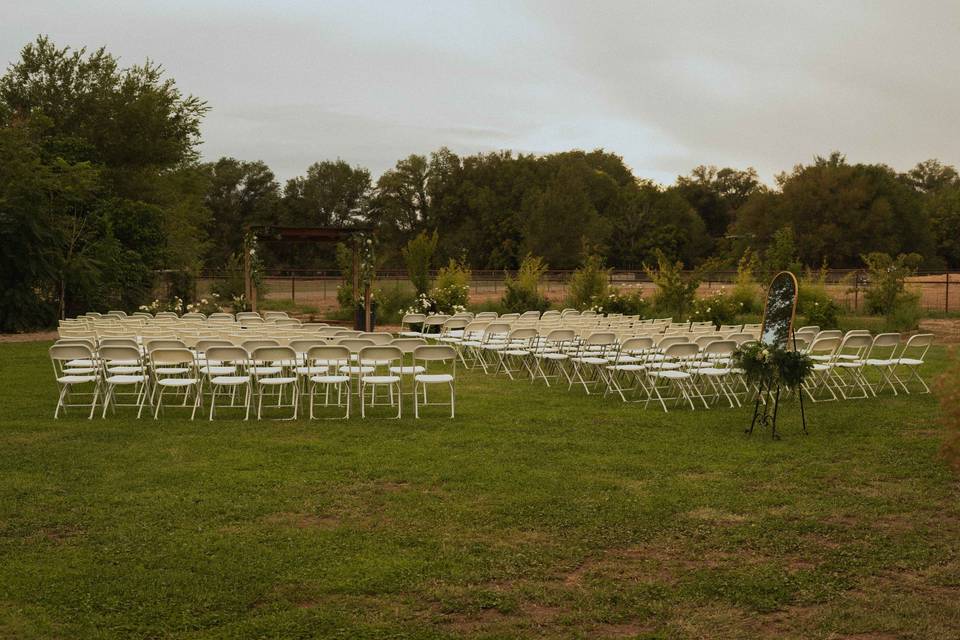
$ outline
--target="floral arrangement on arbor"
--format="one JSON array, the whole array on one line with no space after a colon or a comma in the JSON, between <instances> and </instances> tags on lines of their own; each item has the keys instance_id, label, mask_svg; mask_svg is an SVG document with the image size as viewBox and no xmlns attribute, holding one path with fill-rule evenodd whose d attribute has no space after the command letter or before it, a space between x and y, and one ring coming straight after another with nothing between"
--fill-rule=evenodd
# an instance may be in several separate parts
<instances>
[{"instance_id":1,"label":"floral arrangement on arbor","mask_svg":"<svg viewBox=\"0 0 960 640\"><path fill-rule=\"evenodd\" d=\"M776 346L766 345L758 342L754 342L740 346L733 354L733 365L744 371L744 375L748 383L762 387L772 388L779 385L794 390L798 389L813 370L813 362L808 355Z\"/></svg>"}]
</instances>

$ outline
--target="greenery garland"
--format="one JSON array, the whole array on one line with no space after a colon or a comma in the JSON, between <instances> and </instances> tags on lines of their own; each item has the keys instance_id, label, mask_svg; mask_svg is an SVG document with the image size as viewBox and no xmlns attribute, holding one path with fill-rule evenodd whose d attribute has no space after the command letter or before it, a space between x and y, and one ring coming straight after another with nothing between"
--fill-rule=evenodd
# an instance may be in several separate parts
<instances>
[{"instance_id":1,"label":"greenery garland","mask_svg":"<svg viewBox=\"0 0 960 640\"><path fill-rule=\"evenodd\" d=\"M772 346L754 342L739 347L733 354L734 366L742 370L747 381L754 385L770 387L780 385L794 390L800 387L813 369L813 362L808 355L776 346Z\"/></svg>"}]
</instances>

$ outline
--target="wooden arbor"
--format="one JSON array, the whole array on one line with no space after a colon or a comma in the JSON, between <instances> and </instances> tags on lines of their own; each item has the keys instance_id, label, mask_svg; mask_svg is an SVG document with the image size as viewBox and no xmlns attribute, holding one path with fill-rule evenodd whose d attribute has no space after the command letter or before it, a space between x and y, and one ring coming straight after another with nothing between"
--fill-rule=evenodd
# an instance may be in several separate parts
<instances>
[{"instance_id":1,"label":"wooden arbor","mask_svg":"<svg viewBox=\"0 0 960 640\"><path fill-rule=\"evenodd\" d=\"M372 228L366 227L247 227L247 233L255 234L258 240L266 242L294 242L327 243L355 240L362 234L372 234ZM244 277L245 293L253 311L257 311L257 295L252 276L252 264L250 250L244 250ZM355 302L359 301L358 297L360 290L360 255L358 242L353 242L353 293ZM371 329L371 284L366 282L363 291L364 317L364 327L367 332Z\"/></svg>"}]
</instances>

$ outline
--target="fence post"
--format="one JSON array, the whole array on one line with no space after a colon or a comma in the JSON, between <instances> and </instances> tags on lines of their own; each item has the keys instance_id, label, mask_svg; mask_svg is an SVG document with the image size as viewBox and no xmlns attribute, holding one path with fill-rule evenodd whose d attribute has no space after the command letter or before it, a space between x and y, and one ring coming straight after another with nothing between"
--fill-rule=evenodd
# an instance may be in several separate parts
<instances>
[{"instance_id":1,"label":"fence post","mask_svg":"<svg viewBox=\"0 0 960 640\"><path fill-rule=\"evenodd\" d=\"M296 296L295 287L296 277L295 275L291 275L291 300L294 304L295 302L295 294Z\"/></svg>"},{"instance_id":2,"label":"fence post","mask_svg":"<svg viewBox=\"0 0 960 640\"><path fill-rule=\"evenodd\" d=\"M950 311L949 300L950 283L951 275L948 269L946 272L945 301L945 314L949 314Z\"/></svg>"}]
</instances>

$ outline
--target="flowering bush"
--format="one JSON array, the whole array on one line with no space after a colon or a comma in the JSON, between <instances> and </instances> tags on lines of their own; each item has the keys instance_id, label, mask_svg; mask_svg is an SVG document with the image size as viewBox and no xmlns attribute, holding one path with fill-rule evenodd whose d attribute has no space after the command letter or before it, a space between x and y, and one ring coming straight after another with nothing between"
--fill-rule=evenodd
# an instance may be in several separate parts
<instances>
[{"instance_id":1,"label":"flowering bush","mask_svg":"<svg viewBox=\"0 0 960 640\"><path fill-rule=\"evenodd\" d=\"M622 291L617 288L611 288L605 299L596 301L591 310L600 313L648 316L650 305L648 301L643 295L643 290L638 288L632 291Z\"/></svg>"},{"instance_id":2,"label":"flowering bush","mask_svg":"<svg viewBox=\"0 0 960 640\"><path fill-rule=\"evenodd\" d=\"M451 285L446 287L432 289L429 293L418 296L411 307L405 310L405 313L416 313L431 314L435 313L448 314L464 313L469 297L469 285Z\"/></svg>"},{"instance_id":3,"label":"flowering bush","mask_svg":"<svg viewBox=\"0 0 960 640\"><path fill-rule=\"evenodd\" d=\"M733 365L743 370L747 382L753 385L770 387L781 385L791 389L798 389L813 369L813 362L808 355L794 351L790 351L778 346L765 345L757 342L740 346L733 354Z\"/></svg>"},{"instance_id":4,"label":"flowering bush","mask_svg":"<svg viewBox=\"0 0 960 640\"><path fill-rule=\"evenodd\" d=\"M690 320L697 322L711 321L714 325L718 327L724 324L732 324L738 314L744 312L745 303L741 301L736 301L722 288L712 294L703 298L693 299Z\"/></svg>"},{"instance_id":5,"label":"flowering bush","mask_svg":"<svg viewBox=\"0 0 960 640\"><path fill-rule=\"evenodd\" d=\"M174 312L181 315L184 311L184 303L181 297L175 296L172 299L162 301L156 298L152 303L146 305L142 305L138 308L141 311L153 314L160 312Z\"/></svg>"},{"instance_id":6,"label":"flowering bush","mask_svg":"<svg viewBox=\"0 0 960 640\"><path fill-rule=\"evenodd\" d=\"M214 313L222 312L222 307L220 303L220 297L218 293L215 292L211 294L210 298L202 298L198 301L186 305L186 312L199 313L206 315Z\"/></svg>"}]
</instances>

